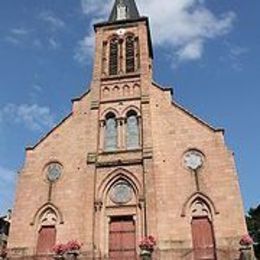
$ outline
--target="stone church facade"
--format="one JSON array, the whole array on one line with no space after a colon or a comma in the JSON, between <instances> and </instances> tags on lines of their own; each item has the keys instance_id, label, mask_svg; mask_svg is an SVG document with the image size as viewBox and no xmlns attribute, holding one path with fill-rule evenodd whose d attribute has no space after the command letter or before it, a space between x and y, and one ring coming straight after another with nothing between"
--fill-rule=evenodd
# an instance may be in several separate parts
<instances>
[{"instance_id":1,"label":"stone church facade","mask_svg":"<svg viewBox=\"0 0 260 260\"><path fill-rule=\"evenodd\" d=\"M68 241L74 239L83 242L81 259L138 259L138 243L143 236L152 235L156 238L157 244L154 254L154 259L237 259L240 237L247 233L244 217L243 206L233 154L224 143L224 130L214 128L179 105L172 97L172 89L161 86L153 81L153 53L148 18L140 16L134 0L116 1L108 22L94 24L96 46L92 81L89 90L79 98L73 99L72 112L34 146L27 148L24 166L19 177L8 246L11 259L21 258L28 259L32 256L47 256L55 243Z\"/></svg>"}]
</instances>

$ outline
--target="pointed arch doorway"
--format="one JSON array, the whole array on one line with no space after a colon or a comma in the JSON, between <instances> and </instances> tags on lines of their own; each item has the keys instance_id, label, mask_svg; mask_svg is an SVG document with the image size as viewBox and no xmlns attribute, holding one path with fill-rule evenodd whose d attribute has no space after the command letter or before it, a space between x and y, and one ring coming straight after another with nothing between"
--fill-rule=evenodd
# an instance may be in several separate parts
<instances>
[{"instance_id":1,"label":"pointed arch doorway","mask_svg":"<svg viewBox=\"0 0 260 260\"><path fill-rule=\"evenodd\" d=\"M193 240L194 258L196 260L200 260L204 259L210 260L214 260L216 259L215 254L215 246L213 229L212 224L209 219L208 217L196 217L192 219L192 236Z\"/></svg>"},{"instance_id":2,"label":"pointed arch doorway","mask_svg":"<svg viewBox=\"0 0 260 260\"><path fill-rule=\"evenodd\" d=\"M136 229L135 222L133 216L115 216L117 217L112 217L109 226L109 259L112 260L133 260L137 259L136 256Z\"/></svg>"},{"instance_id":3,"label":"pointed arch doorway","mask_svg":"<svg viewBox=\"0 0 260 260\"><path fill-rule=\"evenodd\" d=\"M101 185L100 194L100 205L99 209L96 213L96 228L97 232L95 234L96 244L99 245L101 258L113 260L133 260L137 259L138 251L138 242L144 233L144 213L143 215L144 208L141 200L140 199L140 187L137 179L137 182L134 174L120 168L113 172L106 180L103 187Z\"/></svg>"},{"instance_id":4,"label":"pointed arch doorway","mask_svg":"<svg viewBox=\"0 0 260 260\"><path fill-rule=\"evenodd\" d=\"M193 203L191 209L192 220L191 221L192 236L193 244L194 260L217 260L216 255L215 240L213 224L212 219L209 208L202 199L196 199Z\"/></svg>"}]
</instances>

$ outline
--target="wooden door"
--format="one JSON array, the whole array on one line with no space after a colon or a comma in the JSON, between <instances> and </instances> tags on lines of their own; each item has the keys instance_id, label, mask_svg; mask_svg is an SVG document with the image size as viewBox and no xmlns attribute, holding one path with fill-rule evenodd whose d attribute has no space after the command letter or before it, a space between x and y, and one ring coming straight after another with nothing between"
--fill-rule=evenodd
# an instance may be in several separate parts
<instances>
[{"instance_id":1,"label":"wooden door","mask_svg":"<svg viewBox=\"0 0 260 260\"><path fill-rule=\"evenodd\" d=\"M56 241L56 230L54 226L43 226L40 230L39 232L38 239L36 254L39 255L45 255L51 253Z\"/></svg>"},{"instance_id":2,"label":"wooden door","mask_svg":"<svg viewBox=\"0 0 260 260\"><path fill-rule=\"evenodd\" d=\"M112 218L110 225L109 236L109 259L112 260L133 260L137 259L136 256L136 242L135 225L134 221L132 217L115 217L117 218Z\"/></svg>"},{"instance_id":3,"label":"wooden door","mask_svg":"<svg viewBox=\"0 0 260 260\"><path fill-rule=\"evenodd\" d=\"M215 254L215 250L214 235L212 225L208 217L202 217L198 218L193 218L192 223L192 230L193 244L194 256L194 260L214 260L216 259Z\"/></svg>"}]
</instances>

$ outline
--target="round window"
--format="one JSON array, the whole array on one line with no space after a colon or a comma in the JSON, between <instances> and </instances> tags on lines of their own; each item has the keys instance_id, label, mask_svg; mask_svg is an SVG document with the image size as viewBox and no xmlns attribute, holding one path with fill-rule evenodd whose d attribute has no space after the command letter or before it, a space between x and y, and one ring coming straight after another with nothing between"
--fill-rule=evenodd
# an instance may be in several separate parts
<instances>
[{"instance_id":1,"label":"round window","mask_svg":"<svg viewBox=\"0 0 260 260\"><path fill-rule=\"evenodd\" d=\"M194 150L189 150L184 156L184 164L186 168L193 170L197 170L202 167L204 162L204 158L201 152Z\"/></svg>"},{"instance_id":2,"label":"round window","mask_svg":"<svg viewBox=\"0 0 260 260\"><path fill-rule=\"evenodd\" d=\"M125 204L132 200L133 195L133 191L132 189L127 182L123 181L122 181L118 183L112 188L110 195L111 200L115 203L120 204Z\"/></svg>"},{"instance_id":3,"label":"round window","mask_svg":"<svg viewBox=\"0 0 260 260\"><path fill-rule=\"evenodd\" d=\"M47 178L50 182L54 182L58 180L61 177L62 169L61 165L57 163L51 163L47 168Z\"/></svg>"}]
</instances>

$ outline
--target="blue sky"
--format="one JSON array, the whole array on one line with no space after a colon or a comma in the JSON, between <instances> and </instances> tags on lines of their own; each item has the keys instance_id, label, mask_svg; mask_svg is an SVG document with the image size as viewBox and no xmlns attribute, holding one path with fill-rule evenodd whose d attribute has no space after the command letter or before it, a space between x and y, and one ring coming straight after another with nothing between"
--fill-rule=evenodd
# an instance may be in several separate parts
<instances>
[{"instance_id":1,"label":"blue sky","mask_svg":"<svg viewBox=\"0 0 260 260\"><path fill-rule=\"evenodd\" d=\"M260 2L256 0L247 1L237 0L137 0L141 13L149 16L151 20L155 57L154 62L154 77L157 82L174 88L174 99L198 116L215 126L225 128L227 144L235 153L240 182L246 208L260 204L260 173L258 167L260 151L260 122L259 118L260 104L259 72L260 64L260 31L258 27L260 23ZM0 213L4 213L12 204L15 185L16 172L21 168L24 160L24 147L33 144L56 123L60 121L71 109L70 99L83 93L88 87L91 79L93 44L93 31L91 25L94 22L107 19L112 1L95 0L2 0L0 4L0 175Z\"/></svg>"}]
</instances>

